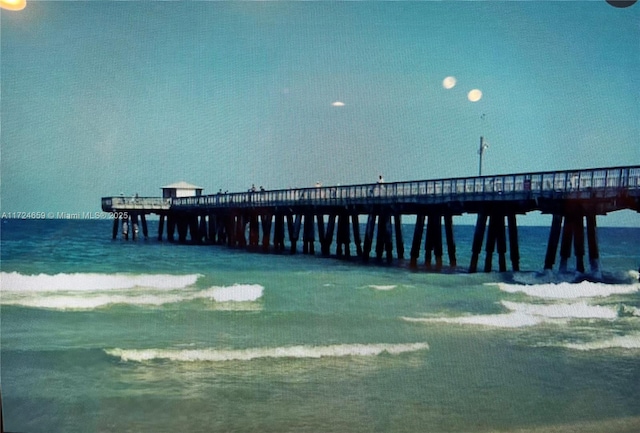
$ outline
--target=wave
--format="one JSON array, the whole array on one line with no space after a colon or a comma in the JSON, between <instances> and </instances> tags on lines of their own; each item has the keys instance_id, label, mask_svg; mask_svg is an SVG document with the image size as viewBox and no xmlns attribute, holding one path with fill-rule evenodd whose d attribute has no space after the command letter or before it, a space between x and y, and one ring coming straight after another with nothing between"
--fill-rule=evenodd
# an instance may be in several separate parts
<instances>
[{"instance_id":1,"label":"wave","mask_svg":"<svg viewBox=\"0 0 640 433\"><path fill-rule=\"evenodd\" d=\"M74 291L123 290L137 288L144 288L162 290L173 290L187 287L193 285L200 276L199 274L179 275L157 274L144 274L140 275L130 274L69 273L61 273L53 275L46 274L24 275L17 272L1 272L0 277L0 287L3 292L41 292Z\"/></svg>"},{"instance_id":2,"label":"wave","mask_svg":"<svg viewBox=\"0 0 640 433\"><path fill-rule=\"evenodd\" d=\"M511 275L511 279L516 283L528 285L532 285L548 283L578 283L583 281L587 281L610 284L628 284L637 283L639 278L639 272L636 270L630 270L624 271L618 270L614 270L603 272L601 276L597 276L589 273L566 273L549 270L539 272L516 272Z\"/></svg>"},{"instance_id":3,"label":"wave","mask_svg":"<svg viewBox=\"0 0 640 433\"><path fill-rule=\"evenodd\" d=\"M487 283L487 285L496 285L501 291L509 293L523 293L533 297L548 299L566 299L589 298L606 297L614 295L637 293L640 289L640 284L636 283L632 284L616 284L616 285L586 281L576 283L572 283L564 282L529 285L500 283Z\"/></svg>"},{"instance_id":4,"label":"wave","mask_svg":"<svg viewBox=\"0 0 640 433\"><path fill-rule=\"evenodd\" d=\"M373 289L376 290L385 291L392 290L398 287L396 286L398 285L369 285L368 287Z\"/></svg>"},{"instance_id":5,"label":"wave","mask_svg":"<svg viewBox=\"0 0 640 433\"><path fill-rule=\"evenodd\" d=\"M195 300L212 300L222 309L256 309L255 302L263 296L264 287L256 284L235 284L231 286L215 286L202 290L194 286L200 275L196 274L186 275L171 275L153 274L139 275L117 274L91 274L24 275L15 272L2 274L0 304L59 310L90 310L112 305L157 306Z\"/></svg>"},{"instance_id":6,"label":"wave","mask_svg":"<svg viewBox=\"0 0 640 433\"><path fill-rule=\"evenodd\" d=\"M428 343L411 343L409 344L352 344L321 346L308 346L304 345L272 348L256 348L229 350L213 349L174 350L170 349L123 349L117 348L104 350L107 355L119 358L123 361L143 362L147 361L162 360L185 362L202 362L247 361L264 358L293 358L297 359L331 357L343 357L356 356L360 357L375 356L385 353L393 355L429 349Z\"/></svg>"},{"instance_id":7,"label":"wave","mask_svg":"<svg viewBox=\"0 0 640 433\"><path fill-rule=\"evenodd\" d=\"M586 351L612 349L640 349L640 334L631 334L627 335L619 336L607 339L581 343L566 343L561 345L562 347L573 350Z\"/></svg>"},{"instance_id":8,"label":"wave","mask_svg":"<svg viewBox=\"0 0 640 433\"><path fill-rule=\"evenodd\" d=\"M6 300L4 295L0 304L7 305L16 305L25 307L60 310L90 310L103 307L110 305L123 304L142 306L160 306L165 304L176 303L185 299L179 295L163 294L165 295L147 295L128 296L126 295L100 295L78 296L54 296L10 298Z\"/></svg>"},{"instance_id":9,"label":"wave","mask_svg":"<svg viewBox=\"0 0 640 433\"><path fill-rule=\"evenodd\" d=\"M194 298L209 298L214 300L217 302L246 302L255 301L262 297L263 293L264 287L256 284L250 285L235 284L227 287L212 287L204 291L194 294Z\"/></svg>"},{"instance_id":10,"label":"wave","mask_svg":"<svg viewBox=\"0 0 640 433\"><path fill-rule=\"evenodd\" d=\"M567 304L563 303L559 304L532 304L501 301L502 305L512 311L548 319L615 319L619 316L617 308L595 305L590 305L584 302L573 303Z\"/></svg>"},{"instance_id":11,"label":"wave","mask_svg":"<svg viewBox=\"0 0 640 433\"><path fill-rule=\"evenodd\" d=\"M402 319L409 322L426 323L436 322L467 325L476 325L503 328L517 328L536 325L543 322L542 318L517 312L512 313L488 315L465 316L457 317L412 318L410 317L402 317Z\"/></svg>"},{"instance_id":12,"label":"wave","mask_svg":"<svg viewBox=\"0 0 640 433\"><path fill-rule=\"evenodd\" d=\"M538 325L544 323L562 323L572 319L590 319L613 320L618 317L618 309L611 307L589 305L583 302L567 304L531 304L501 301L502 305L509 310L509 313L452 317L440 317L416 318L402 317L404 321L425 323L438 322L467 325L476 325L501 328L517 328Z\"/></svg>"}]
</instances>

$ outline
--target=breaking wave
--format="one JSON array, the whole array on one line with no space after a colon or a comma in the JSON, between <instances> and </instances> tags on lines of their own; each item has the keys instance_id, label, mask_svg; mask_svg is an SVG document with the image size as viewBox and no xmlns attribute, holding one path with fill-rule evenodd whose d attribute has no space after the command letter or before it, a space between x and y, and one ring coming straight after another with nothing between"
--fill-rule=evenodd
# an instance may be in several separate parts
<instances>
[{"instance_id":1,"label":"breaking wave","mask_svg":"<svg viewBox=\"0 0 640 433\"><path fill-rule=\"evenodd\" d=\"M127 274L73 273L69 274L63 273L52 275L45 274L31 275L24 275L17 272L7 273L3 271L0 275L0 286L3 292L45 292L68 291L93 291L120 290L138 288L144 288L160 290L173 290L183 288L195 284L200 275L196 274L184 275L152 274L133 275Z\"/></svg>"},{"instance_id":2,"label":"breaking wave","mask_svg":"<svg viewBox=\"0 0 640 433\"><path fill-rule=\"evenodd\" d=\"M225 287L213 287L198 293L193 297L200 298L209 298L214 300L217 302L244 302L255 301L262 297L264 288L259 285L248 285L234 284L236 285Z\"/></svg>"},{"instance_id":3,"label":"breaking wave","mask_svg":"<svg viewBox=\"0 0 640 433\"><path fill-rule=\"evenodd\" d=\"M374 290L385 291L393 290L393 289L397 288L397 285L370 285L367 287L374 289Z\"/></svg>"},{"instance_id":4,"label":"breaking wave","mask_svg":"<svg viewBox=\"0 0 640 433\"><path fill-rule=\"evenodd\" d=\"M90 310L111 305L156 306L196 300L210 300L223 306L227 309L244 309L236 304L247 304L258 300L262 297L264 288L256 284L235 284L230 286L210 287L203 290L194 286L200 276L196 274L184 275L146 274L141 275L88 273L84 274L26 275L14 272L1 274L1 282L2 295L0 305L17 305L26 307L61 310Z\"/></svg>"},{"instance_id":5,"label":"breaking wave","mask_svg":"<svg viewBox=\"0 0 640 433\"><path fill-rule=\"evenodd\" d=\"M343 357L356 356L360 357L375 356L385 353L393 355L429 349L428 343L411 343L409 344L349 344L322 346L308 346L304 345L272 348L256 348L229 350L213 349L176 350L168 349L123 349L117 348L104 350L107 355L119 358L123 361L141 362L159 360L164 360L184 362L202 362L247 361L264 358L301 358Z\"/></svg>"},{"instance_id":6,"label":"breaking wave","mask_svg":"<svg viewBox=\"0 0 640 433\"><path fill-rule=\"evenodd\" d=\"M403 320L411 322L438 322L467 325L477 325L502 328L515 328L538 325L544 323L561 323L573 319L591 319L612 320L618 318L618 310L613 307L590 305L584 302L565 304L531 304L506 301L500 302L510 312L501 314L477 315L469 316L416 318L402 317Z\"/></svg>"},{"instance_id":7,"label":"breaking wave","mask_svg":"<svg viewBox=\"0 0 640 433\"><path fill-rule=\"evenodd\" d=\"M630 335L618 336L612 338L582 343L565 343L561 345L562 347L573 350L586 351L610 349L640 349L640 334L628 334Z\"/></svg>"},{"instance_id":8,"label":"breaking wave","mask_svg":"<svg viewBox=\"0 0 640 433\"><path fill-rule=\"evenodd\" d=\"M573 283L565 282L529 285L500 283L486 283L489 285L496 285L501 291L509 293L523 293L533 297L548 299L574 299L583 298L606 297L614 295L637 293L640 289L640 284L609 284L586 281L577 283Z\"/></svg>"}]
</instances>

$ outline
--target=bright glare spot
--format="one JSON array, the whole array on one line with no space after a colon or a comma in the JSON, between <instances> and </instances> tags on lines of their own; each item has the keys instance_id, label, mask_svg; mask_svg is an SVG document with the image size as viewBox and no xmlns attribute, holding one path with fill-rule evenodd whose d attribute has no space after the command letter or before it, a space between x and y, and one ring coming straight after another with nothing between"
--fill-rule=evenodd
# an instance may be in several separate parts
<instances>
[{"instance_id":1,"label":"bright glare spot","mask_svg":"<svg viewBox=\"0 0 640 433\"><path fill-rule=\"evenodd\" d=\"M442 84L445 89L451 89L455 86L457 81L455 77L451 76L448 76L443 80Z\"/></svg>"},{"instance_id":2,"label":"bright glare spot","mask_svg":"<svg viewBox=\"0 0 640 433\"><path fill-rule=\"evenodd\" d=\"M478 89L472 89L468 94L468 100L472 102L476 102L480 100L482 97L482 92Z\"/></svg>"},{"instance_id":3,"label":"bright glare spot","mask_svg":"<svg viewBox=\"0 0 640 433\"><path fill-rule=\"evenodd\" d=\"M345 104L343 102L339 101L336 101L331 104L331 105L335 107L343 107Z\"/></svg>"},{"instance_id":4,"label":"bright glare spot","mask_svg":"<svg viewBox=\"0 0 640 433\"><path fill-rule=\"evenodd\" d=\"M8 10L17 11L24 9L26 6L26 0L0 0L0 8Z\"/></svg>"}]
</instances>

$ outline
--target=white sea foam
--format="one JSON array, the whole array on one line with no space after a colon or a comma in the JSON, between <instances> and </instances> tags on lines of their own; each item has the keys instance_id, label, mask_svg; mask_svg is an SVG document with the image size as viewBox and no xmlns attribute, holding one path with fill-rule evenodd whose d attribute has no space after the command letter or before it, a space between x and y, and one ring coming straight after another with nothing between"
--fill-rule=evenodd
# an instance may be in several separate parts
<instances>
[{"instance_id":1,"label":"white sea foam","mask_svg":"<svg viewBox=\"0 0 640 433\"><path fill-rule=\"evenodd\" d=\"M181 276L150 274L145 275L109 274L91 274L23 275L15 273L2 273L2 294L0 304L60 310L89 310L115 304L141 306L156 306L200 299L209 300L222 304L227 303L224 309L243 309L248 303L253 303L251 309L255 309L255 303L262 295L264 289L261 285L239 284L229 286L211 287L201 291L194 286L199 276L194 274Z\"/></svg>"},{"instance_id":2,"label":"white sea foam","mask_svg":"<svg viewBox=\"0 0 640 433\"><path fill-rule=\"evenodd\" d=\"M468 325L476 325L503 328L517 328L537 325L543 323L561 323L571 319L614 319L618 317L617 309L610 307L588 305L582 302L567 304L532 304L501 301L502 305L511 312L499 314L447 317L413 318L403 317L405 321L426 323L433 322L438 322Z\"/></svg>"},{"instance_id":3,"label":"white sea foam","mask_svg":"<svg viewBox=\"0 0 640 433\"><path fill-rule=\"evenodd\" d=\"M76 291L119 290L137 288L149 288L159 290L171 290L183 288L195 284L199 276L198 274L182 275L150 274L135 275L131 274L70 273L72 274L63 273L52 275L47 274L25 275L15 272L7 273L3 271L0 275L0 287L3 292L41 292Z\"/></svg>"},{"instance_id":4,"label":"white sea foam","mask_svg":"<svg viewBox=\"0 0 640 433\"><path fill-rule=\"evenodd\" d=\"M398 286L396 285L369 285L368 287L372 288L373 289L383 291L387 291L395 289Z\"/></svg>"},{"instance_id":5,"label":"white sea foam","mask_svg":"<svg viewBox=\"0 0 640 433\"><path fill-rule=\"evenodd\" d=\"M493 285L497 285L501 291L512 293L524 293L530 296L535 297L549 299L572 299L583 298L606 297L618 294L628 294L637 292L640 288L640 284L612 284L598 283L587 281L583 281L578 283L566 283L568 282L528 285L500 283L487 283Z\"/></svg>"},{"instance_id":6,"label":"white sea foam","mask_svg":"<svg viewBox=\"0 0 640 433\"><path fill-rule=\"evenodd\" d=\"M237 361L248 361L263 358L311 358L356 356L360 357L375 356L385 353L393 355L429 349L428 343L411 343L409 344L352 344L321 346L307 346L303 345L271 348L256 348L229 350L213 349L174 350L170 349L122 349L118 348L104 350L108 355L120 358L123 361L129 361L140 362L156 360L165 360L185 362L207 361L212 362Z\"/></svg>"},{"instance_id":7,"label":"white sea foam","mask_svg":"<svg viewBox=\"0 0 640 433\"><path fill-rule=\"evenodd\" d=\"M568 304L564 303L556 304L532 304L504 301L500 302L508 309L512 311L534 316L550 319L614 319L618 317L618 313L616 308L608 307L604 306L590 305L584 302L572 303Z\"/></svg>"},{"instance_id":8,"label":"white sea foam","mask_svg":"<svg viewBox=\"0 0 640 433\"><path fill-rule=\"evenodd\" d=\"M436 322L467 325L476 325L503 328L516 328L536 325L543 322L543 318L530 315L520 312L511 312L511 313L488 315L462 316L458 317L445 317L419 318L401 317L405 321L421 323L431 323Z\"/></svg>"},{"instance_id":9,"label":"white sea foam","mask_svg":"<svg viewBox=\"0 0 640 433\"><path fill-rule=\"evenodd\" d=\"M8 305L18 305L28 307L61 310L89 310L107 306L108 305L123 304L143 306L145 305L158 306L182 301L184 298L178 295L165 294L161 295L147 295L136 296L114 295L67 296L54 296L32 297L8 299L3 299L1 304Z\"/></svg>"},{"instance_id":10,"label":"white sea foam","mask_svg":"<svg viewBox=\"0 0 640 433\"><path fill-rule=\"evenodd\" d=\"M640 349L640 334L628 334L630 335L617 336L612 338L582 343L566 343L561 346L563 347L575 350L584 351L614 349Z\"/></svg>"},{"instance_id":11,"label":"white sea foam","mask_svg":"<svg viewBox=\"0 0 640 433\"><path fill-rule=\"evenodd\" d=\"M235 285L224 287L212 287L206 290L194 294L194 298L207 298L215 300L217 302L246 302L255 301L262 297L264 288L260 285L254 284L233 284Z\"/></svg>"}]
</instances>

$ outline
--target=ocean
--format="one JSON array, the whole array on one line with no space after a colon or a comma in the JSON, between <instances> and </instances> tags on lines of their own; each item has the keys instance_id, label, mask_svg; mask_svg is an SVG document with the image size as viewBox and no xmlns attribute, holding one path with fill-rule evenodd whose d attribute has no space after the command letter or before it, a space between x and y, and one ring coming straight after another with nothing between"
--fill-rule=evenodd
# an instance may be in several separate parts
<instances>
[{"instance_id":1,"label":"ocean","mask_svg":"<svg viewBox=\"0 0 640 433\"><path fill-rule=\"evenodd\" d=\"M405 266L296 255L252 253L213 245L180 245L155 240L111 241L111 221L50 220L33 221L5 220L1 221L1 383L5 430L13 432L434 432L640 432L640 284L638 280L640 228L598 228L603 282L580 278L575 274L541 273L549 227L520 227L521 272L467 274L473 227L455 226L459 270L439 273L412 271ZM409 252L412 227L406 224L404 238ZM158 223L150 221L150 234Z\"/></svg>"}]
</instances>

